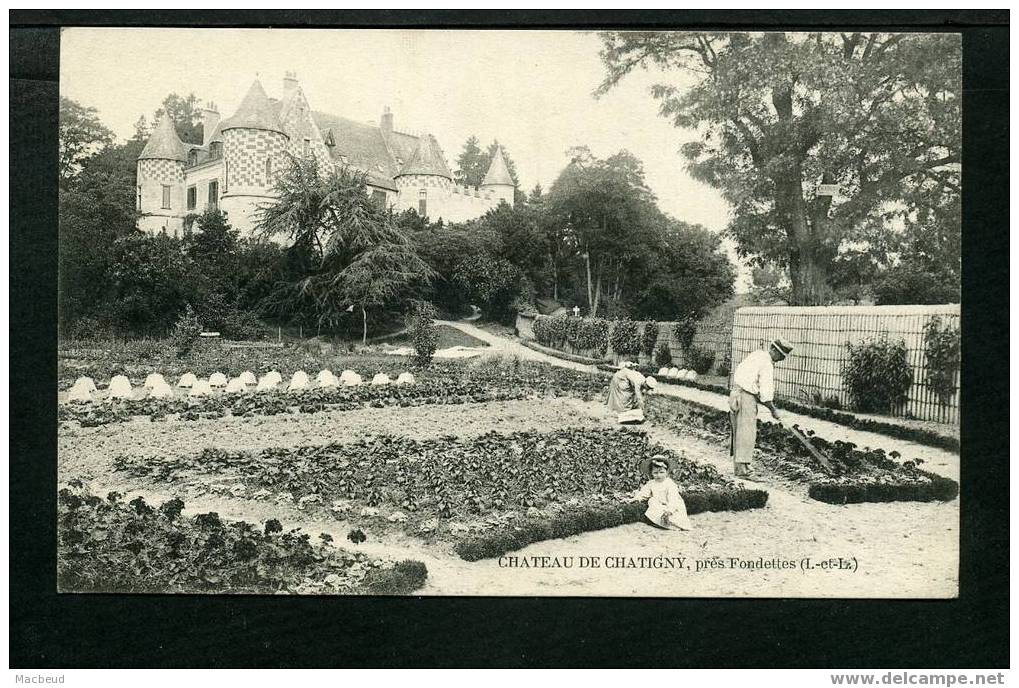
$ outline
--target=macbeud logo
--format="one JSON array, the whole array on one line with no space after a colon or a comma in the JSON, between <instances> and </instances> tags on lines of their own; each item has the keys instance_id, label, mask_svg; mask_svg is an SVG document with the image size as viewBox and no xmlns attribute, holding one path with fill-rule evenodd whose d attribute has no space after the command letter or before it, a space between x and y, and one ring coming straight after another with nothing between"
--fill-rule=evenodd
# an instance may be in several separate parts
<instances>
[{"instance_id":1,"label":"macbeud logo","mask_svg":"<svg viewBox=\"0 0 1019 688\"><path fill-rule=\"evenodd\" d=\"M54 676L34 675L23 675L19 674L15 676L15 682L19 684L63 684L65 681L65 675Z\"/></svg>"}]
</instances>

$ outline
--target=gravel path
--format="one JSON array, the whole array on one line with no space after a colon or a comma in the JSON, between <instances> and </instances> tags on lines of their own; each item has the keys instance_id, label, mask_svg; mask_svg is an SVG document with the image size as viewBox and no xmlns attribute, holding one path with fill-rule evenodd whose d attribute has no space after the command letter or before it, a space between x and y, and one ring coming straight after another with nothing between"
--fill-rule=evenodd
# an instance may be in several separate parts
<instances>
[{"instance_id":1,"label":"gravel path","mask_svg":"<svg viewBox=\"0 0 1019 688\"><path fill-rule=\"evenodd\" d=\"M357 548L382 558L415 558L427 564L430 576L422 595L463 595L887 597L942 598L957 595L959 503L900 503L833 506L807 499L804 486L770 479L763 487L771 493L767 508L739 513L700 514L692 517L693 532L672 532L636 524L535 544L511 555L518 558L465 563L453 554L448 543L430 544L404 536L371 537ZM59 478L86 477L99 495L110 489L146 496L157 503L173 495L173 486L150 486L111 472L114 455L198 451L209 445L233 450L342 441L383 432L426 438L455 432L464 436L490 431L611 426L601 404L567 398L446 406L432 406L200 421L135 421L98 428L61 428L59 432ZM287 528L299 526L311 533L328 532L344 547L349 524L299 511L293 507L208 494L185 499L191 512L215 510L225 517L259 522L278 516ZM647 428L654 440L731 475L726 449L704 440L679 436L661 428ZM833 557L851 562L855 569L800 569L805 557L818 564ZM599 568L582 567L581 557L598 558ZM697 560L722 566L697 571ZM547 566L522 568L529 561ZM653 568L657 562L672 568Z\"/></svg>"}]
</instances>

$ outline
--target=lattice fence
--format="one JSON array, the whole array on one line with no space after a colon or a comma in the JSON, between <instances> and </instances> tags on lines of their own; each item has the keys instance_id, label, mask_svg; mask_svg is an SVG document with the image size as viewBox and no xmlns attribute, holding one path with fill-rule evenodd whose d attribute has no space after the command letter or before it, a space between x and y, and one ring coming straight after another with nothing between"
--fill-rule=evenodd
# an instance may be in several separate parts
<instances>
[{"instance_id":1,"label":"lattice fence","mask_svg":"<svg viewBox=\"0 0 1019 688\"><path fill-rule=\"evenodd\" d=\"M906 403L893 411L893 415L954 424L959 424L959 375L955 381L955 391L945 404L926 383L926 361L923 328L932 317L940 317L943 323L959 328L961 308L957 305L929 306L790 307L743 307L735 311L732 338L733 368L749 353L777 336L786 337L795 347L791 356L775 367L776 396L811 403L816 393L826 397L834 396L847 409L849 400L843 384L842 368L848 357L847 345L887 335L889 340L904 340L914 379Z\"/></svg>"}]
</instances>

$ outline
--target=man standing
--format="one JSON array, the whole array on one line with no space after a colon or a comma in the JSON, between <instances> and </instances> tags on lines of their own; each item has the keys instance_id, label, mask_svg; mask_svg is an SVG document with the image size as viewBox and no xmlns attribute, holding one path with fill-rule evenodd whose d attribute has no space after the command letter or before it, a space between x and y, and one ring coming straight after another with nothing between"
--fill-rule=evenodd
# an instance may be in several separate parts
<instances>
[{"instance_id":1,"label":"man standing","mask_svg":"<svg viewBox=\"0 0 1019 688\"><path fill-rule=\"evenodd\" d=\"M761 403L768 408L775 420L782 424L781 417L774 404L774 363L784 360L794 347L786 340L780 337L773 340L766 349L759 349L747 355L734 371L729 402L730 408L731 435L730 454L733 458L735 476L753 480L750 467L756 442L757 424L757 404Z\"/></svg>"}]
</instances>

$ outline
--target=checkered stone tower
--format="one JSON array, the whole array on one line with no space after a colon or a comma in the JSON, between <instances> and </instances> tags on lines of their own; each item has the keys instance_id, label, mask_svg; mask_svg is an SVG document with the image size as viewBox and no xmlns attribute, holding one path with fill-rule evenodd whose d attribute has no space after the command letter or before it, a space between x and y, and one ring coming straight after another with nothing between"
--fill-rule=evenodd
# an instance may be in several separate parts
<instances>
[{"instance_id":1,"label":"checkered stone tower","mask_svg":"<svg viewBox=\"0 0 1019 688\"><path fill-rule=\"evenodd\" d=\"M289 140L271 102L260 82L256 79L235 114L221 124L224 162L224 186L221 198L221 207L233 227L239 230L242 236L250 236L256 223L259 206L276 200L272 190L274 177L285 165Z\"/></svg>"},{"instance_id":2,"label":"checkered stone tower","mask_svg":"<svg viewBox=\"0 0 1019 688\"><path fill-rule=\"evenodd\" d=\"M186 213L184 191L184 170L187 157L186 147L176 133L172 119L164 115L156 125L137 162L137 209L140 214L138 225L141 230L151 234L165 233L174 236L180 235L183 225L183 218Z\"/></svg>"}]
</instances>

